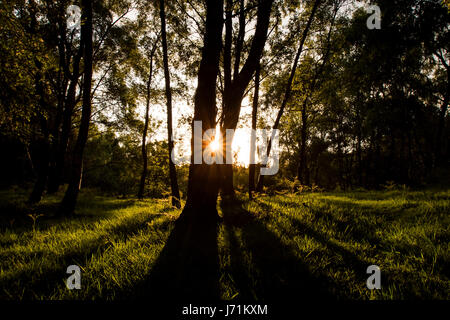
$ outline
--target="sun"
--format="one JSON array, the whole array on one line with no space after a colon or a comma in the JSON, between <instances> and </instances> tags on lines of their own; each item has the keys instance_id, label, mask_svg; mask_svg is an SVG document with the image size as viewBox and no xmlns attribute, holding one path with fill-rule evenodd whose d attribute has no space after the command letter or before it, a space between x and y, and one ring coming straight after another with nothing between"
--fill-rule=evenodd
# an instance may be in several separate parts
<instances>
[{"instance_id":1,"label":"sun","mask_svg":"<svg viewBox=\"0 0 450 320\"><path fill-rule=\"evenodd\" d=\"M234 163L238 165L246 167L249 165L250 149L250 131L243 128L238 128L235 132L232 144L232 155ZM211 134L207 139L208 143L206 146L209 154L214 157L218 155L221 156L222 154L222 142L219 129L217 126L215 135ZM258 155L256 153L255 157L256 161L258 159Z\"/></svg>"},{"instance_id":2,"label":"sun","mask_svg":"<svg viewBox=\"0 0 450 320\"><path fill-rule=\"evenodd\" d=\"M217 152L218 151L220 146L217 136L211 141L210 145L209 143L210 150L211 148L211 151Z\"/></svg>"},{"instance_id":3,"label":"sun","mask_svg":"<svg viewBox=\"0 0 450 320\"><path fill-rule=\"evenodd\" d=\"M209 136L208 139L210 141L208 145L208 149L212 152L214 153L218 153L221 149L220 128L218 124L215 129L215 133L214 134Z\"/></svg>"}]
</instances>

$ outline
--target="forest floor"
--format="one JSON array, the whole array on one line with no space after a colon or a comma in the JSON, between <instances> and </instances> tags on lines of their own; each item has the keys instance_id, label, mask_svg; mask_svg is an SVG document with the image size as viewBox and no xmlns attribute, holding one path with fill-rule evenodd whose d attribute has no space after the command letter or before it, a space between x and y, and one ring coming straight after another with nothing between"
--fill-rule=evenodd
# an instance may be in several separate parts
<instances>
[{"instance_id":1,"label":"forest floor","mask_svg":"<svg viewBox=\"0 0 450 320\"><path fill-rule=\"evenodd\" d=\"M257 197L254 201L242 200L239 205L219 207L219 214L224 210L235 213L236 223L220 222L217 229L218 297L223 300L267 300L287 292L299 292L310 298L354 299L450 299L450 222L450 190L410 191L402 190L290 194ZM23 203L27 193L17 188L0 192L0 300L97 299L105 300L133 299L152 270L168 240L180 211L171 207L167 200L150 199L142 201L99 196L87 191L81 192L75 217L71 219L59 219L52 217L63 194L48 196L35 208L27 208ZM81 290L67 290L65 283L67 266L76 264L82 269ZM381 268L381 290L370 290L366 287L367 269L372 264ZM244 213L248 217L239 222L239 216Z\"/></svg>"}]
</instances>

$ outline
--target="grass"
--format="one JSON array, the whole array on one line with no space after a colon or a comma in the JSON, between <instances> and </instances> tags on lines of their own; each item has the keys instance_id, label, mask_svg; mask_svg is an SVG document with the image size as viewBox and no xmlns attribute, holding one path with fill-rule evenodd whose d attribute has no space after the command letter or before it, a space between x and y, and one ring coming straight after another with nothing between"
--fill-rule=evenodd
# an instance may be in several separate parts
<instances>
[{"instance_id":1,"label":"grass","mask_svg":"<svg viewBox=\"0 0 450 320\"><path fill-rule=\"evenodd\" d=\"M244 199L240 205L223 206L219 208L220 214L234 215L234 223L227 220L219 224L217 235L218 269L218 296L224 300L259 300L270 299L293 293L309 298L354 299L449 299L450 277L449 223L450 203L450 190L424 191L391 190L387 191L363 191L343 193L315 193L262 196L251 202ZM51 217L62 195L48 196L36 207L28 208L22 204L26 194L22 189L0 191L0 300L95 299L110 300L135 298L137 289L150 274L168 239L180 211L171 207L168 201L151 199L142 201L97 196L90 192L81 192L76 216L72 219L58 219ZM67 267L73 264L80 266L82 273L82 290L68 290L65 285ZM366 268L373 263L381 268L381 290L368 290L366 286Z\"/></svg>"}]
</instances>

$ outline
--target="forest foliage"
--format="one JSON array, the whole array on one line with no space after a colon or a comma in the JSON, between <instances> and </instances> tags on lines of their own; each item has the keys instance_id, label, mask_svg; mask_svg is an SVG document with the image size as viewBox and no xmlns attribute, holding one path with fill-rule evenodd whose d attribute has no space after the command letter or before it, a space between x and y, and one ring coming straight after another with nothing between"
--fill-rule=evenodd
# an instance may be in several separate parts
<instances>
[{"instance_id":1,"label":"forest foliage","mask_svg":"<svg viewBox=\"0 0 450 320\"><path fill-rule=\"evenodd\" d=\"M381 30L370 30L365 26L369 13L362 7L351 7L368 3L363 1L324 0L320 1L274 1L268 22L267 39L260 58L259 106L256 127L270 129L279 110L300 40L304 41L286 107L280 119L281 145L280 173L265 180L266 190L285 189L290 185L326 189L380 188L387 184L415 186L444 182L448 177L449 151L449 9L443 1L376 0L383 13ZM142 151L148 160L148 170L144 173L145 197L161 197L169 195L173 177L169 181L167 123L160 113L166 110L165 74L170 75L169 90L173 95L176 119L169 122L176 128L183 128L184 138L189 139L195 78L200 63L206 22L206 1L166 1L168 69L165 73L161 40L160 5L155 1L94 1L92 25L93 40L91 100L92 104L87 142L83 151L81 187L96 188L105 193L127 196L137 195L142 171ZM14 1L0 3L0 133L2 186L21 185L35 190L29 201L36 202L46 193L54 193L70 182L75 150L82 122L86 54L80 28L68 28L66 10L71 5L84 6L79 1ZM230 25L225 22L217 85L217 121L224 129L233 124L233 95L253 60L247 61L257 47L253 28L258 17L258 0L225 2L224 17L231 16ZM234 165L234 189L246 191L247 168ZM187 194L188 169L187 165L176 167L182 198ZM242 92L244 100L253 102L255 85L253 78ZM241 112L238 127L249 127L249 117ZM142 110L146 103L149 107L147 126ZM146 147L142 149L143 134Z\"/></svg>"}]
</instances>

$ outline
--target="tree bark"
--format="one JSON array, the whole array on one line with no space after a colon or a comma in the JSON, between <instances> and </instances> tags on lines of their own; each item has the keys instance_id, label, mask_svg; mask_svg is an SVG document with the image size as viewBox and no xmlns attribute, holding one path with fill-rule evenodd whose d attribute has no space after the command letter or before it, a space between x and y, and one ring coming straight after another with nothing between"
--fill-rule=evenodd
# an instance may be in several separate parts
<instances>
[{"instance_id":1,"label":"tree bark","mask_svg":"<svg viewBox=\"0 0 450 320\"><path fill-rule=\"evenodd\" d=\"M92 39L93 33L92 10L92 2L88 0L82 0L82 19L81 36L84 47L84 53L83 57L84 67L83 98L82 113L79 131L72 158L72 165L69 180L69 185L61 204L60 211L60 215L71 216L74 212L78 195L80 189L82 176L82 169L83 153L88 137L91 113L91 93L93 66L93 46Z\"/></svg>"},{"instance_id":2,"label":"tree bark","mask_svg":"<svg viewBox=\"0 0 450 320\"><path fill-rule=\"evenodd\" d=\"M253 193L255 190L255 162L256 140L256 131L255 133L257 122L257 118L259 94L260 76L260 66L258 66L255 73L255 85L253 101L252 108L252 127L250 145L250 150L249 173L249 198L252 199L253 197Z\"/></svg>"},{"instance_id":3,"label":"tree bark","mask_svg":"<svg viewBox=\"0 0 450 320\"><path fill-rule=\"evenodd\" d=\"M219 62L221 46L222 42L221 39L223 23L223 0L208 0L206 3L207 9L205 34L201 60L198 75L198 83L194 100L194 117L193 121L202 121L202 131L215 128L217 112L216 103L216 83L219 70ZM185 220L202 222L216 220L218 219L216 205L219 189L220 178L217 165L209 165L203 162L200 164L194 164L194 123L192 123L191 158L191 162L189 170L187 201L179 220ZM202 143L202 154L206 145Z\"/></svg>"},{"instance_id":4,"label":"tree bark","mask_svg":"<svg viewBox=\"0 0 450 320\"><path fill-rule=\"evenodd\" d=\"M33 204L39 203L44 193L47 182L49 166L49 152L50 148L49 141L49 136L47 127L47 123L46 119L41 119L41 125L43 133L43 137L39 141L40 148L39 149L39 164L37 172L37 179L34 185L31 193L28 200L28 203Z\"/></svg>"},{"instance_id":5,"label":"tree bark","mask_svg":"<svg viewBox=\"0 0 450 320\"><path fill-rule=\"evenodd\" d=\"M164 0L160 0L161 33L162 39L163 58L165 81L165 91L167 102L167 117L168 135L168 139L169 173L171 186L172 196L172 205L178 208L181 208L180 201L180 197L178 184L177 179L176 167L172 160L173 141L172 137L173 133L172 114L172 97L170 83L170 77L168 61L167 45L166 28L165 13Z\"/></svg>"}]
</instances>

